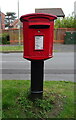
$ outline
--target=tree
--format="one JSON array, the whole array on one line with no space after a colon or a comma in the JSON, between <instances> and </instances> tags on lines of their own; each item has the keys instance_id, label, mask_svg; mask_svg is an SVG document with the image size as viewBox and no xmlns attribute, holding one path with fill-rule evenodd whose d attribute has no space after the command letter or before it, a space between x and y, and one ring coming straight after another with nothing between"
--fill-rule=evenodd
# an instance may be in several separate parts
<instances>
[{"instance_id":1,"label":"tree","mask_svg":"<svg viewBox=\"0 0 76 120\"><path fill-rule=\"evenodd\" d=\"M72 16L68 17L66 17L63 19L62 20L58 19L55 21L55 28L76 28L76 19Z\"/></svg>"},{"instance_id":2,"label":"tree","mask_svg":"<svg viewBox=\"0 0 76 120\"><path fill-rule=\"evenodd\" d=\"M5 19L5 27L6 27L10 28L11 26L11 22L12 24L15 19L16 19L16 15L15 17L16 13L14 12L7 12L5 16L6 16Z\"/></svg>"}]
</instances>

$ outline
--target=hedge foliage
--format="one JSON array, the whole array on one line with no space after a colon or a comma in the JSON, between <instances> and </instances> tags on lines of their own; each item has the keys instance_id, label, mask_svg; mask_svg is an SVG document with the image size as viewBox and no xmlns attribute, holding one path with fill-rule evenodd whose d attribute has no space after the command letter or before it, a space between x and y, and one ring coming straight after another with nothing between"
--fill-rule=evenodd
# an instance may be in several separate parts
<instances>
[{"instance_id":1,"label":"hedge foliage","mask_svg":"<svg viewBox=\"0 0 76 120\"><path fill-rule=\"evenodd\" d=\"M65 18L61 20L62 19L57 19L55 22L55 28L76 28L76 19L75 18L71 16L72 17L65 17Z\"/></svg>"},{"instance_id":2,"label":"hedge foliage","mask_svg":"<svg viewBox=\"0 0 76 120\"><path fill-rule=\"evenodd\" d=\"M4 33L0 34L0 44L10 44L10 39L8 33Z\"/></svg>"}]
</instances>

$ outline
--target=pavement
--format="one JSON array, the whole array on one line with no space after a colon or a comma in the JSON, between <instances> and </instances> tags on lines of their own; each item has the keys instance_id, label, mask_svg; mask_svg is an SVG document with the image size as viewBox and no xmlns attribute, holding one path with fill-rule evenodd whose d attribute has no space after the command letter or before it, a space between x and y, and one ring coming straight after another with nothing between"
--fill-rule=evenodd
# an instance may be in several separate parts
<instances>
[{"instance_id":1,"label":"pavement","mask_svg":"<svg viewBox=\"0 0 76 120\"><path fill-rule=\"evenodd\" d=\"M76 45L70 44L54 44L54 50L57 52L76 52Z\"/></svg>"}]
</instances>

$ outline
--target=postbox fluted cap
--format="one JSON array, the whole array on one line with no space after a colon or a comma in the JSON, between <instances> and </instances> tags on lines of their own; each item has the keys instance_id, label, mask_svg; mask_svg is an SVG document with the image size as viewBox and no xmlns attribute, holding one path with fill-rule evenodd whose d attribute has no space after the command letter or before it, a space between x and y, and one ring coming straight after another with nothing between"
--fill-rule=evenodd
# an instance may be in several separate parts
<instances>
[{"instance_id":1,"label":"postbox fluted cap","mask_svg":"<svg viewBox=\"0 0 76 120\"><path fill-rule=\"evenodd\" d=\"M30 14L22 15L20 18L20 19L21 22L25 21L29 21L30 18L40 18L38 17L43 18L48 18L49 20L53 20L57 19L57 16L55 15L50 14L46 13L32 13Z\"/></svg>"}]
</instances>

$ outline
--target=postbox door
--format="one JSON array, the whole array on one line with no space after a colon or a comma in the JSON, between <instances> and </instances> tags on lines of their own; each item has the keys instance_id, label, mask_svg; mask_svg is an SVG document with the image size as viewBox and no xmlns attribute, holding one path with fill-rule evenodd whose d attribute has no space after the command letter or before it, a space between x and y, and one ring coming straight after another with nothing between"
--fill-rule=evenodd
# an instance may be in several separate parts
<instances>
[{"instance_id":1,"label":"postbox door","mask_svg":"<svg viewBox=\"0 0 76 120\"><path fill-rule=\"evenodd\" d=\"M52 21L49 26L49 22L46 26L45 24L41 26L42 25L36 25L36 22L34 26L32 25L29 30L30 33L29 38L29 55L33 57L37 57L35 58L40 57L38 58L42 57L40 58L44 57L42 58L48 57L50 51L50 56L52 53L52 44L53 42L52 37L51 39L53 33L51 32L53 32L52 27Z\"/></svg>"}]
</instances>

